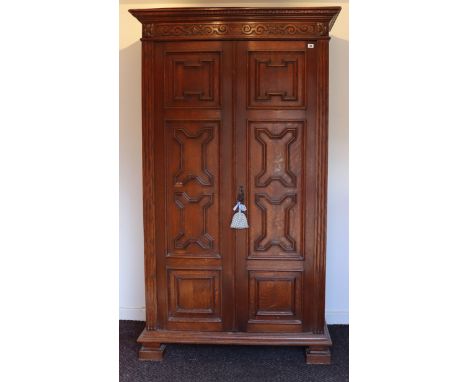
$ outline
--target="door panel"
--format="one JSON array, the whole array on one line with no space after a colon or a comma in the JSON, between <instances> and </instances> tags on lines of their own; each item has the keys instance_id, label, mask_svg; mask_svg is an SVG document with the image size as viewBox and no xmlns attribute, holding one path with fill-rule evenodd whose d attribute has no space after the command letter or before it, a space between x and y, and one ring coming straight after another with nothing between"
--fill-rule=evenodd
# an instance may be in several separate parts
<instances>
[{"instance_id":1,"label":"door panel","mask_svg":"<svg viewBox=\"0 0 468 382\"><path fill-rule=\"evenodd\" d=\"M302 272L280 271L259 271L249 270L249 318L248 325L249 331L264 332L273 331L296 332L301 331L302 305Z\"/></svg>"},{"instance_id":2,"label":"door panel","mask_svg":"<svg viewBox=\"0 0 468 382\"><path fill-rule=\"evenodd\" d=\"M156 165L165 167L164 176L156 178L157 187L163 196L164 203L155 207L163 232L156 232L156 238L164 243L163 250L157 252L158 316L161 328L172 330L219 331L233 329L233 261L234 235L229 228L230 208L221 208L232 204L232 42L227 42L159 43L156 58L160 67L155 79L158 94L164 98L163 107L157 118L157 139L164 142L163 152L155 152Z\"/></svg>"},{"instance_id":3,"label":"door panel","mask_svg":"<svg viewBox=\"0 0 468 382\"><path fill-rule=\"evenodd\" d=\"M165 122L167 156L167 183L173 190L167 197L168 220L168 256L179 256L186 258L190 256L205 257L220 257L219 250L219 168L219 139L220 121L180 120L170 120Z\"/></svg>"},{"instance_id":4,"label":"door panel","mask_svg":"<svg viewBox=\"0 0 468 382\"><path fill-rule=\"evenodd\" d=\"M299 259L303 258L302 247L302 192L296 192L302 189L303 179L302 167L304 147L303 140L305 125L303 121L247 121L249 158L248 177L250 210L249 251L248 258L279 259L286 258Z\"/></svg>"},{"instance_id":5,"label":"door panel","mask_svg":"<svg viewBox=\"0 0 468 382\"><path fill-rule=\"evenodd\" d=\"M248 91L249 97L248 108L304 108L305 104L305 55L304 51L288 51L284 50L280 52L270 50L265 45L265 51L255 49L248 51Z\"/></svg>"},{"instance_id":6,"label":"door panel","mask_svg":"<svg viewBox=\"0 0 468 382\"><path fill-rule=\"evenodd\" d=\"M240 329L253 332L298 332L304 330L304 304L311 295L303 287L306 254L305 249L312 239L305 236L306 183L304 175L310 163L306 163L307 151L314 148L309 146L313 125L305 122L314 114L313 95L307 93L310 87L306 86L306 73L310 73L315 56L308 50L306 41L273 42L261 41L250 41L237 43L237 82L238 86L235 124L236 130L237 184L245 186L249 230L237 234L237 320Z\"/></svg>"},{"instance_id":7,"label":"door panel","mask_svg":"<svg viewBox=\"0 0 468 382\"><path fill-rule=\"evenodd\" d=\"M190 330L195 326L199 330L211 330L219 326L222 321L221 312L221 298L220 294L221 288L220 282L221 276L221 270L215 270L172 269L168 268L168 294L169 298L168 315L168 323L167 328L176 330L184 328Z\"/></svg>"},{"instance_id":8,"label":"door panel","mask_svg":"<svg viewBox=\"0 0 468 382\"><path fill-rule=\"evenodd\" d=\"M165 105L168 107L221 107L220 94L221 73L220 69L221 61L221 51L215 51L207 52L199 51L195 52L179 51L166 51L165 58L164 73Z\"/></svg>"}]
</instances>

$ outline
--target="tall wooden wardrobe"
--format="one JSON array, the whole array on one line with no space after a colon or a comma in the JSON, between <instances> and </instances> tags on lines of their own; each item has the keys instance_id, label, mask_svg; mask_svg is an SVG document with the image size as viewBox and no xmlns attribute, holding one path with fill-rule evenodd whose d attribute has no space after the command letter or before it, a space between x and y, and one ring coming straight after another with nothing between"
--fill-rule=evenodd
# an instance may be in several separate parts
<instances>
[{"instance_id":1,"label":"tall wooden wardrobe","mask_svg":"<svg viewBox=\"0 0 468 382\"><path fill-rule=\"evenodd\" d=\"M202 8L137 9L129 11L142 23L142 85L146 327L138 340L141 344L140 360L161 360L167 343L278 345L305 346L307 363L330 363L331 341L324 318L326 228L329 32L340 10L339 6L320 8ZM230 228L234 204L243 196L249 228L244 229Z\"/></svg>"}]
</instances>

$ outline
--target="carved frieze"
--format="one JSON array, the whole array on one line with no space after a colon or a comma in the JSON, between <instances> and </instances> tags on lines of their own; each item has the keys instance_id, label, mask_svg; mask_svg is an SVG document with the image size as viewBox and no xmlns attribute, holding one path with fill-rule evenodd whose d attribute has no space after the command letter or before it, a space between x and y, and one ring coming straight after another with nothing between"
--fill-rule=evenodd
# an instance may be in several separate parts
<instances>
[{"instance_id":1,"label":"carved frieze","mask_svg":"<svg viewBox=\"0 0 468 382\"><path fill-rule=\"evenodd\" d=\"M228 26L225 24L158 24L154 29L154 33L156 37L157 35L164 36L180 36L203 35L222 35L228 33Z\"/></svg>"},{"instance_id":2,"label":"carved frieze","mask_svg":"<svg viewBox=\"0 0 468 382\"><path fill-rule=\"evenodd\" d=\"M242 34L249 35L295 35L314 34L321 35L326 34L327 30L325 23L303 24L279 23L270 23L266 24L262 23L251 23L242 25Z\"/></svg>"},{"instance_id":3,"label":"carved frieze","mask_svg":"<svg viewBox=\"0 0 468 382\"><path fill-rule=\"evenodd\" d=\"M321 22L270 22L266 23L252 22L239 22L215 23L143 23L143 39L172 39L197 37L224 38L242 38L267 37L288 37L292 38L298 36L310 38L324 36L328 35L328 27L327 23Z\"/></svg>"}]
</instances>

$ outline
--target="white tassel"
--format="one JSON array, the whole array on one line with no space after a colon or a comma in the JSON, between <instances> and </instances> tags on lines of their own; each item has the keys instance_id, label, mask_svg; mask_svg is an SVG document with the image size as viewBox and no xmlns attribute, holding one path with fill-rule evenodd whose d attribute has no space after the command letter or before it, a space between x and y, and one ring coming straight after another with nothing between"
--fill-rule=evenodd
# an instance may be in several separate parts
<instances>
[{"instance_id":1,"label":"white tassel","mask_svg":"<svg viewBox=\"0 0 468 382\"><path fill-rule=\"evenodd\" d=\"M247 210L246 206L239 202L234 206L233 210L239 209L237 210L239 211L235 213L232 219L231 226L231 228L238 229L244 229L249 227L248 224L246 216L246 215L242 212Z\"/></svg>"}]
</instances>

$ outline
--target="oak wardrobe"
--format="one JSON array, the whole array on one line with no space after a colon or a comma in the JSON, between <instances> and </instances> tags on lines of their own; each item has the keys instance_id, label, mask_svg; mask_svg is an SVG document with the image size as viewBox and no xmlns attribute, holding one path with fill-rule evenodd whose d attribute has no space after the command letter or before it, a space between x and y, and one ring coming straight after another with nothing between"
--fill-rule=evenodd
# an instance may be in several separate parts
<instances>
[{"instance_id":1,"label":"oak wardrobe","mask_svg":"<svg viewBox=\"0 0 468 382\"><path fill-rule=\"evenodd\" d=\"M340 10L339 6L316 8L205 8L137 9L129 11L142 23L143 180L146 311L146 327L138 340L142 345L139 355L142 360L161 360L167 343L234 344L305 346L307 363L330 363L331 341L324 318L326 228L329 32ZM238 198L245 205L248 228L231 229L231 221Z\"/></svg>"}]
</instances>

